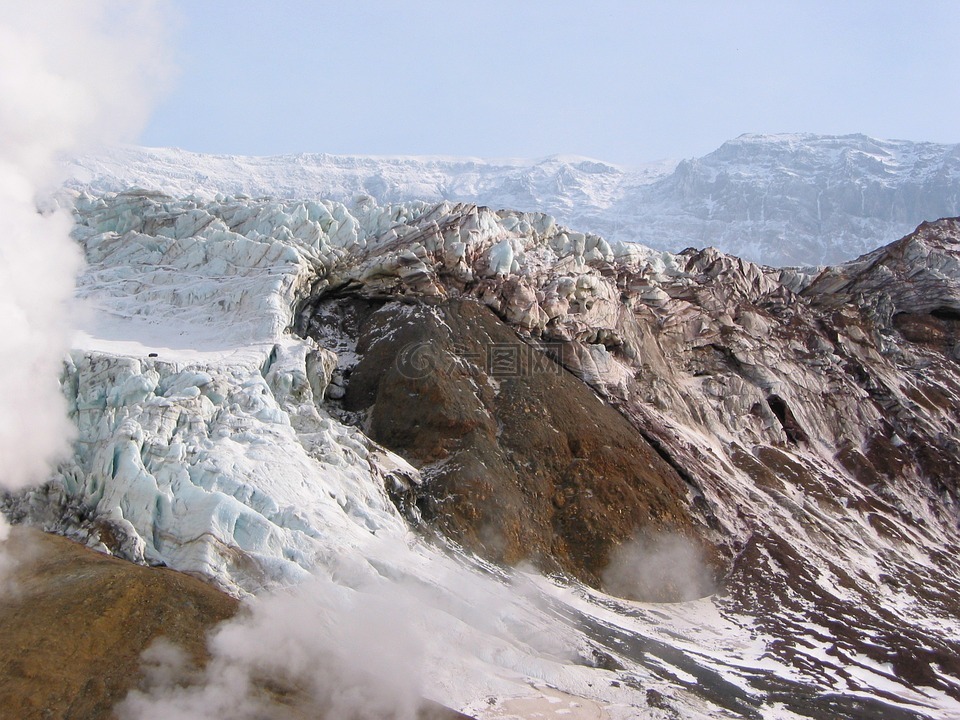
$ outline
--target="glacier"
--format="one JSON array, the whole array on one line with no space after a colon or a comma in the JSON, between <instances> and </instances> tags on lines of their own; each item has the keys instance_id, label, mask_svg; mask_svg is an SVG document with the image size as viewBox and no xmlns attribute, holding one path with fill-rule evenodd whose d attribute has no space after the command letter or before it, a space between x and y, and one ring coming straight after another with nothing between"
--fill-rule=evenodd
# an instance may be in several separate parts
<instances>
[{"instance_id":1,"label":"glacier","mask_svg":"<svg viewBox=\"0 0 960 720\"><path fill-rule=\"evenodd\" d=\"M355 339L332 328L314 340L302 325L311 299L333 289L397 302L415 323L419 299L451 297L467 286L523 336L553 331L579 349L571 368L601 397L628 399L639 376L662 444L684 448L679 459L704 473L703 497L753 564L737 571L778 573L779 534L799 539L819 594L838 603L859 603L856 565L869 557L863 572L920 641L960 635L956 617L918 605L915 592L881 579L899 565L924 578L943 568L930 558L954 547L953 502L944 490L944 512L930 510L928 493L912 475L893 493L876 491L831 460L835 448L859 438L854 424L837 426L820 404L822 377L835 384L835 415L878 423L864 391L843 383L838 374L846 352L893 373L853 321L830 346L811 353L793 336L767 341L792 292L825 295L842 286L870 294L886 275L869 275L878 258L824 272L767 269L713 252L677 254L567 229L546 213L491 210L457 202L380 203L366 193L352 201L276 199L191 190L178 196L153 190L106 191L93 185L60 197L76 214L75 236L87 259L76 293L87 313L60 378L78 434L75 455L45 487L8 498L7 514L72 536L121 558L188 571L253 602L320 581L337 597L394 597L417 610L405 619L425 637L426 695L480 718L529 716L555 705L573 717L802 717L875 712L914 719L960 713L950 669L932 665L935 683L911 685L883 664L838 642L830 618L805 617L795 608L764 610L763 598L718 596L677 603L637 602L613 597L569 577L496 566L456 542L415 533L416 511L394 501L425 483L421 470L371 439L362 421L336 408L345 377L358 360ZM929 259L930 278L895 300L902 311L930 311L916 301L930 285L942 292L934 310L956 307L954 252L919 237L904 253ZM702 371L683 376L665 338L616 336L625 326L619 303L625 294L660 322L671 342L703 348ZM770 445L794 485L767 478L738 446L749 440ZM733 336L738 364L750 368L751 381L706 371L722 336ZM767 310L720 311L716 323L696 309L733 298L766 303ZM805 426L814 438L807 449L791 450L791 422ZM931 432L950 435L953 421L930 414ZM862 629L876 641L891 628L885 619ZM629 286L618 287L611 268L629 268ZM643 355L625 359L618 348L639 342ZM829 487L849 484L838 510ZM796 410L796 418L766 399L771 393ZM788 353L810 354L811 365L791 364ZM803 473L810 466L822 471L822 482Z\"/></svg>"},{"instance_id":2,"label":"glacier","mask_svg":"<svg viewBox=\"0 0 960 720\"><path fill-rule=\"evenodd\" d=\"M382 204L451 201L550 214L565 226L614 241L635 242L675 253L689 246L711 246L755 262L775 266L815 266L846 261L905 235L921 222L960 214L960 146L900 140L883 140L861 135L747 135L732 139L704 157L627 167L576 156L554 156L537 160L434 157L371 157L316 154L270 157L215 156L163 148L114 148L71 160L66 166L71 186L105 193L133 186L183 196L195 194L211 197L218 192L286 198L322 197L350 204L363 194Z\"/></svg>"}]
</instances>

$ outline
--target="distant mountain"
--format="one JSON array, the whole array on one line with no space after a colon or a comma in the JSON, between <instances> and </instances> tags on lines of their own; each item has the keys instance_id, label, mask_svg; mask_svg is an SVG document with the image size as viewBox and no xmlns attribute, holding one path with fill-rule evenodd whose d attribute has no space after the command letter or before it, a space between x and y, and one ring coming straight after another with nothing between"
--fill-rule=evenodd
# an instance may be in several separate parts
<instances>
[{"instance_id":1,"label":"distant mountain","mask_svg":"<svg viewBox=\"0 0 960 720\"><path fill-rule=\"evenodd\" d=\"M636 230L636 239L653 246L674 249L680 244L700 247L712 245L730 253L771 265L829 264L848 260L901 237L921 222L960 213L960 145L877 140L863 135L834 136L800 135L743 135L702 158L682 161L671 174L648 187L626 194L614 207Z\"/></svg>"},{"instance_id":2,"label":"distant mountain","mask_svg":"<svg viewBox=\"0 0 960 720\"><path fill-rule=\"evenodd\" d=\"M123 147L76 159L69 165L69 186L95 193L124 190L133 186L180 196L195 194L209 199L219 194L286 199L321 198L350 204L360 196L372 196L379 204L417 201L436 202L444 200L482 204L495 209L508 208L549 213L571 227L592 231L614 229L617 222L609 210L629 193L671 173L677 162L667 161L630 169L575 156L556 156L535 160L521 159L485 160L476 158L339 156L324 154L305 154L269 157L222 156L193 153L177 149Z\"/></svg>"},{"instance_id":3,"label":"distant mountain","mask_svg":"<svg viewBox=\"0 0 960 720\"><path fill-rule=\"evenodd\" d=\"M469 158L302 155L259 158L203 155L174 149L121 148L75 160L70 165L71 186L96 192L117 191L133 186L180 195L214 196L218 193L285 198L319 197L349 203L364 194L382 203L445 200L548 213L566 226L614 240L636 242L667 250L710 246L768 265L817 265L846 261L902 236L922 221L960 214L960 145L877 140L863 135L831 136L797 134L793 135L743 135L705 156L676 163L666 161L630 169L583 158L559 156L538 160L484 160Z\"/></svg>"}]
</instances>

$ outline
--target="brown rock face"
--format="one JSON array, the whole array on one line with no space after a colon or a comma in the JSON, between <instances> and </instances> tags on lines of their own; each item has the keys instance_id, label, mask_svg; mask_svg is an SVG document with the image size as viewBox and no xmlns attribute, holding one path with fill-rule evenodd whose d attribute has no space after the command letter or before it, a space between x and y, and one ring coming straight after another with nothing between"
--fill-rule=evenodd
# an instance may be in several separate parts
<instances>
[{"instance_id":1,"label":"brown rock face","mask_svg":"<svg viewBox=\"0 0 960 720\"><path fill-rule=\"evenodd\" d=\"M686 483L619 413L542 350L523 341L488 308L473 300L452 300L428 304L389 304L370 310L359 328L358 350L363 357L351 374L344 406L351 411L368 410L370 436L420 466L425 482L418 503L425 518L467 547L509 564L530 560L547 567L559 567L597 585L611 548L642 529L653 534L663 530L696 537Z\"/></svg>"},{"instance_id":2,"label":"brown rock face","mask_svg":"<svg viewBox=\"0 0 960 720\"><path fill-rule=\"evenodd\" d=\"M22 720L97 720L117 717L113 709L141 680L141 654L160 636L181 648L195 667L202 667L208 659L207 634L215 625L233 616L240 607L239 601L190 576L167 569L144 567L106 556L64 538L16 527L3 549L18 561L13 574L13 588L0 596L0 717ZM268 717L277 720L322 719L309 697L264 678L261 694ZM427 700L419 714L421 720L471 720L466 716ZM4 589L11 586L8 578L4 578Z\"/></svg>"},{"instance_id":3,"label":"brown rock face","mask_svg":"<svg viewBox=\"0 0 960 720\"><path fill-rule=\"evenodd\" d=\"M0 598L0 705L6 718L64 718L89 720L112 717L112 709L139 680L140 653L160 635L181 646L195 662L206 659L206 630L237 612L238 601L194 578L170 570L142 567L97 553L64 538L18 529L4 545L22 559L15 575L16 589Z\"/></svg>"},{"instance_id":4,"label":"brown rock face","mask_svg":"<svg viewBox=\"0 0 960 720\"><path fill-rule=\"evenodd\" d=\"M368 244L327 278L321 290L368 304L354 335L360 357L345 398L373 436L420 466L425 480L419 506L435 525L486 556L510 562L526 557L558 565L594 584L604 564L627 555L629 569L643 567L666 529L705 541L732 566L719 605L757 618L776 641L768 650L802 672L829 665L822 654L840 653L831 670L845 676L857 653L892 665L900 681L955 695L958 667L945 659L957 651L926 619L957 617L957 516L960 499L960 218L923 224L915 233L850 263L811 274L801 269L762 267L708 248L671 255L604 246L597 238L559 230L539 217L450 206L442 223L429 217ZM515 344L547 348L573 382L523 366L504 374L491 358L510 364L508 348ZM412 281L398 270L404 232L422 266ZM875 619L860 640L843 628ZM835 708L813 716L860 717ZM902 653L897 647L922 645L932 652ZM649 536L624 542L638 527ZM905 595L916 611L899 612ZM805 629L813 619L828 631Z\"/></svg>"}]
</instances>

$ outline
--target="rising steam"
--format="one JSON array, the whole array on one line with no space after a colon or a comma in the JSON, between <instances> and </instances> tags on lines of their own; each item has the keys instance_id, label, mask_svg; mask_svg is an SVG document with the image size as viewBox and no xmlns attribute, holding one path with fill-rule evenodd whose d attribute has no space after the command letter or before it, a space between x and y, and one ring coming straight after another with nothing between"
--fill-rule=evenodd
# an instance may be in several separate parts
<instances>
[{"instance_id":1,"label":"rising steam","mask_svg":"<svg viewBox=\"0 0 960 720\"><path fill-rule=\"evenodd\" d=\"M706 596L716 590L713 576L705 560L701 548L688 538L676 533L663 533L651 537L639 535L620 545L611 553L611 557L602 577L604 590L613 595L640 601L657 602L674 602L690 600Z\"/></svg>"},{"instance_id":2,"label":"rising steam","mask_svg":"<svg viewBox=\"0 0 960 720\"><path fill-rule=\"evenodd\" d=\"M211 658L202 672L191 667L183 651L162 639L149 648L143 656L145 682L142 690L132 692L116 709L121 720L214 720L227 717L239 720L316 716L349 720L416 720L422 690L421 661L422 641L411 620L419 615L399 587L379 596L351 592L318 577L297 588L269 595L249 603L244 613L219 627L210 638Z\"/></svg>"},{"instance_id":3,"label":"rising steam","mask_svg":"<svg viewBox=\"0 0 960 720\"><path fill-rule=\"evenodd\" d=\"M402 544L375 552L375 565L385 571L371 573L364 560L340 558L331 574L318 567L314 578L293 588L280 589L247 600L243 611L214 630L208 645L211 657L203 669L194 668L182 650L162 640L143 653L142 683L115 709L120 720L216 720L226 717L242 720L321 717L339 720L416 720L423 717L424 696L444 697L451 705L514 687L491 672L491 662L508 674L541 673L581 657L575 640L557 635L545 610L549 601L521 572L509 584L481 574L434 550L424 557ZM431 580L409 575L401 568L418 566L429 557Z\"/></svg>"},{"instance_id":4,"label":"rising steam","mask_svg":"<svg viewBox=\"0 0 960 720\"><path fill-rule=\"evenodd\" d=\"M0 238L0 490L16 490L45 480L53 463L68 455L73 432L58 381L71 335L71 303L76 275L82 265L81 253L69 235L73 223L67 211L38 209L38 201L56 187L58 159L92 144L120 142L134 137L166 75L166 63L160 63L159 4L151 2L40 0L28 3L5 3L0 23L0 219L3 228Z\"/></svg>"}]
</instances>

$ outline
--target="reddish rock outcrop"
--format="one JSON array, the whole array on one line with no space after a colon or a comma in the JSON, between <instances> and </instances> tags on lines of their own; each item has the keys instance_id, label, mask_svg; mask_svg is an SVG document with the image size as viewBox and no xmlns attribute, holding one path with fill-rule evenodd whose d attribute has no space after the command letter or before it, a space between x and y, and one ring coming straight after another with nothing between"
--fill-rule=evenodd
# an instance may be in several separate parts
<instances>
[{"instance_id":1,"label":"reddish rock outcrop","mask_svg":"<svg viewBox=\"0 0 960 720\"><path fill-rule=\"evenodd\" d=\"M455 540L494 559L513 564L527 559L547 568L558 567L597 585L611 548L640 531L683 533L697 541L705 524L692 502L695 492L625 418L549 354L561 346L537 347L521 339L488 308L471 299L409 304L389 303L370 310L358 329L360 362L353 368L344 404L348 411L368 411L367 429L372 438L417 464L424 480L417 502L424 517Z\"/></svg>"},{"instance_id":2,"label":"reddish rock outcrop","mask_svg":"<svg viewBox=\"0 0 960 720\"><path fill-rule=\"evenodd\" d=\"M925 623L933 615L957 623L957 608L942 599L960 591L955 557L960 502L960 376L956 346L960 308L960 220L924 224L911 236L847 265L816 271L765 268L707 248L674 255L606 245L593 237L567 233L538 217L446 205L443 221L425 215L423 227L371 243L327 276L326 295L364 300L370 311L354 329L360 359L347 382L346 407L366 420L370 433L417 464L425 478L418 501L431 523L494 560L551 562L594 583L614 549L636 530L653 536L674 527L711 551L715 567L734 565L725 581L731 612L764 613L764 627L785 642L769 650L804 671L823 661L815 656L831 632L849 661L857 653L889 661L900 643L922 643L928 650L893 663L903 682L956 692L937 672L960 678L960 669L942 660L954 648ZM529 358L552 358L570 374L528 373L506 380L477 361L501 345ZM831 626L867 618L884 648L882 652ZM810 653L789 646L804 622L826 623L826 634L806 633ZM404 251L417 261L416 276L394 271ZM405 359L430 366L426 377L403 371ZM317 299L305 305L300 327L310 327ZM923 578L893 586L883 578ZM895 612L907 595L911 611Z\"/></svg>"},{"instance_id":3,"label":"reddish rock outcrop","mask_svg":"<svg viewBox=\"0 0 960 720\"><path fill-rule=\"evenodd\" d=\"M17 527L3 545L4 560L14 559L13 571L3 578L5 591L0 596L0 715L21 720L106 720L116 718L114 707L142 682L141 655L156 639L163 638L182 649L185 661L199 668L208 660L207 634L219 623L236 615L241 603L200 580L168 569L144 567L95 552L65 538ZM260 689L266 707L274 707L276 720L295 720L319 717L308 699L300 698L296 689L265 681ZM466 716L427 701L419 717L423 720L471 720Z\"/></svg>"}]
</instances>

